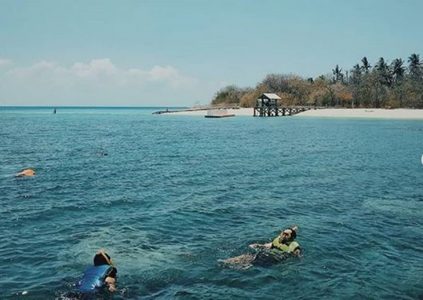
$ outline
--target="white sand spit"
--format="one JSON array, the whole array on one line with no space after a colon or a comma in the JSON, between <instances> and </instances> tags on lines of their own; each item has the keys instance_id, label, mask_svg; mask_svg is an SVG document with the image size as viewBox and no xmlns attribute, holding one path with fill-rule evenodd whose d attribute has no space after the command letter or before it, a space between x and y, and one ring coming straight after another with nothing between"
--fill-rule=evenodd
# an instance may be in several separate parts
<instances>
[{"instance_id":1,"label":"white sand spit","mask_svg":"<svg viewBox=\"0 0 423 300\"><path fill-rule=\"evenodd\" d=\"M355 118L367 118L390 119L423 119L423 109L317 109L303 112L297 115L297 117L324 117Z\"/></svg>"},{"instance_id":2,"label":"white sand spit","mask_svg":"<svg viewBox=\"0 0 423 300\"><path fill-rule=\"evenodd\" d=\"M226 113L229 114L233 114L236 116L253 116L253 108L241 108L237 109L226 109ZM204 116L207 114L207 110L205 109L203 110L186 111L174 112L170 114L173 115L185 115L200 116Z\"/></svg>"},{"instance_id":3,"label":"white sand spit","mask_svg":"<svg viewBox=\"0 0 423 300\"><path fill-rule=\"evenodd\" d=\"M312 109L308 111L302 112L294 116L295 118L308 117L316 117L339 118L353 118L386 119L410 119L423 120L423 109L372 109L374 108L366 109L340 109L329 108L325 109ZM236 116L253 116L253 108L241 108L237 109L228 109L225 111L229 114L233 114ZM170 113L169 115L177 115L200 116L204 116L208 113L206 109L202 110L184 111Z\"/></svg>"}]
</instances>

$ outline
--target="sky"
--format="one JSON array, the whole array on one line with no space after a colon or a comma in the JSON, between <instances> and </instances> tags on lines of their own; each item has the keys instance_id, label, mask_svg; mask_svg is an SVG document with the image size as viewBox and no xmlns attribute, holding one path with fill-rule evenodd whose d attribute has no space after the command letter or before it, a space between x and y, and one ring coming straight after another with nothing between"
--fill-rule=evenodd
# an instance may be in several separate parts
<instances>
[{"instance_id":1,"label":"sky","mask_svg":"<svg viewBox=\"0 0 423 300\"><path fill-rule=\"evenodd\" d=\"M232 84L242 87L253 87L269 73L294 74L307 78L330 73L336 64L346 71L366 56L373 65L381 56L390 61L398 57L406 60L413 53L423 55L423 1L419 0L208 0L89 0L26 0L0 0L0 105L151 106L170 106L208 104L220 88Z\"/></svg>"}]
</instances>

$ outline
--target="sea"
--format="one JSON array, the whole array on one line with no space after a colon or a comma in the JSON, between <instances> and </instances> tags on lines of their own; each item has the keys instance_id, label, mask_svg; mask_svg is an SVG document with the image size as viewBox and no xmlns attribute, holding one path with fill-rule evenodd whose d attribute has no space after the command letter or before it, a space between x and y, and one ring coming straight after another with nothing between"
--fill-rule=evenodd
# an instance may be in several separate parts
<instances>
[{"instance_id":1,"label":"sea","mask_svg":"<svg viewBox=\"0 0 423 300\"><path fill-rule=\"evenodd\" d=\"M94 299L423 299L423 121L303 117L299 116L267 118L243 116L219 119L169 114L151 114L164 108L59 107L54 115L52 107L0 107L0 299L74 299L75 284L92 261L97 249L104 249L110 254L118 271L117 291L112 296L103 292ZM303 251L302 258L289 258L277 264L245 268L227 267L220 260L252 252L248 244L270 242L283 228L298 225L297 240ZM35 168L36 177L16 178L15 174L25 168Z\"/></svg>"}]
</instances>

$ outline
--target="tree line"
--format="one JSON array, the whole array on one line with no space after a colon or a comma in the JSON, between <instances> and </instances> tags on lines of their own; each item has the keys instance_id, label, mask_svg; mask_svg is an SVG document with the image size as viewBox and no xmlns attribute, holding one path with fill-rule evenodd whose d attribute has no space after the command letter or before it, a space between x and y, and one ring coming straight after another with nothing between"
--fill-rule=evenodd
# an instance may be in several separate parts
<instances>
[{"instance_id":1,"label":"tree line","mask_svg":"<svg viewBox=\"0 0 423 300\"><path fill-rule=\"evenodd\" d=\"M242 107L253 107L258 97L263 93L269 92L279 94L283 105L308 105L334 107L371 108L423 108L423 64L418 54L411 54L406 62L399 57L388 63L382 56L372 67L365 56L352 69L344 71L337 64L331 73L314 78L303 78L299 76L290 74L269 74L253 88L241 88L234 85L227 86L219 90L215 95L211 103L216 106L223 105L238 105Z\"/></svg>"}]
</instances>

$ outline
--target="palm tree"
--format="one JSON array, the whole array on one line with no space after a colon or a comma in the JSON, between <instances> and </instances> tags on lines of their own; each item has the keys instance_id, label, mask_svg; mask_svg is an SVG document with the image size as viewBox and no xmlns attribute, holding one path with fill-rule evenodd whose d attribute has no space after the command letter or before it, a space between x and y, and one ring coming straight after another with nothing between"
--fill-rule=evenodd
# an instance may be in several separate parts
<instances>
[{"instance_id":1,"label":"palm tree","mask_svg":"<svg viewBox=\"0 0 423 300\"><path fill-rule=\"evenodd\" d=\"M366 74L368 73L371 67L371 66L368 61L366 57L363 57L361 61L363 64L363 66L362 67Z\"/></svg>"},{"instance_id":2,"label":"palm tree","mask_svg":"<svg viewBox=\"0 0 423 300\"><path fill-rule=\"evenodd\" d=\"M414 53L415 54L410 54L412 55L408 58L409 66L409 71L410 75L414 78L419 78L421 77L422 69L421 71L422 65L422 64L420 61L419 55Z\"/></svg>"},{"instance_id":3,"label":"palm tree","mask_svg":"<svg viewBox=\"0 0 423 300\"><path fill-rule=\"evenodd\" d=\"M392 82L392 77L391 72L389 67L382 56L380 58L376 65L375 64L375 68L379 78L379 82L384 85L389 86L391 86Z\"/></svg>"},{"instance_id":4,"label":"palm tree","mask_svg":"<svg viewBox=\"0 0 423 300\"><path fill-rule=\"evenodd\" d=\"M351 71L350 82L352 85L352 94L351 107L353 108L355 107L355 103L358 99L359 102L360 86L361 82L362 84L362 70L358 63L357 65L356 63Z\"/></svg>"},{"instance_id":5,"label":"palm tree","mask_svg":"<svg viewBox=\"0 0 423 300\"><path fill-rule=\"evenodd\" d=\"M392 74L396 83L402 80L404 76L405 72L405 67L403 66L404 62L401 58L396 58L391 64L391 66Z\"/></svg>"},{"instance_id":6,"label":"palm tree","mask_svg":"<svg viewBox=\"0 0 423 300\"><path fill-rule=\"evenodd\" d=\"M360 68L359 64L356 64L351 71L351 78L350 76L351 83L356 85L359 84L361 79L362 73L361 66Z\"/></svg>"},{"instance_id":7,"label":"palm tree","mask_svg":"<svg viewBox=\"0 0 423 300\"><path fill-rule=\"evenodd\" d=\"M339 82L339 81L343 82L343 78L344 76L342 72L342 70L337 64L334 70L333 68L332 71L334 76L333 79L334 83Z\"/></svg>"}]
</instances>

